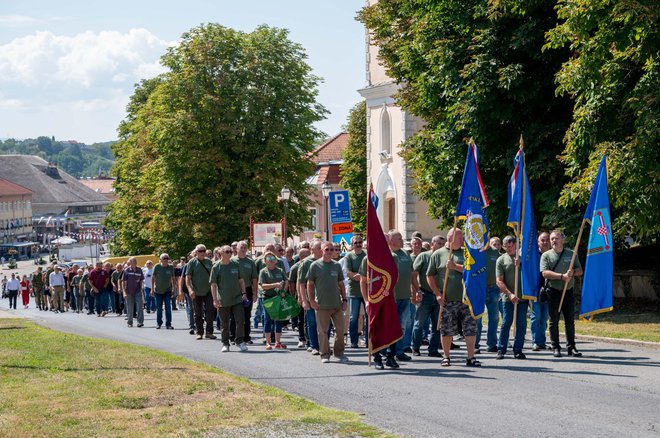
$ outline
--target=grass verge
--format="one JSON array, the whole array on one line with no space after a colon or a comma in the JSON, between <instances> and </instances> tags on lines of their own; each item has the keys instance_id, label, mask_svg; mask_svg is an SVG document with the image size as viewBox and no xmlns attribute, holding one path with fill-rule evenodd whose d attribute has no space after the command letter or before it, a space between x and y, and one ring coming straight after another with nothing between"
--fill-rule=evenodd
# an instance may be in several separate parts
<instances>
[{"instance_id":1,"label":"grass verge","mask_svg":"<svg viewBox=\"0 0 660 438\"><path fill-rule=\"evenodd\" d=\"M660 342L660 313L638 311L638 312L616 311L595 316L593 322L576 321L576 333L583 335L599 336L624 339L631 339L643 341Z\"/></svg>"},{"instance_id":2,"label":"grass verge","mask_svg":"<svg viewBox=\"0 0 660 438\"><path fill-rule=\"evenodd\" d=\"M362 422L359 414L326 408L299 397L225 373L215 368L152 349L57 332L21 319L0 319L0 427L4 436L20 437L47 436L85 437L92 436L262 436L322 435L327 436L385 436L383 432Z\"/></svg>"}]
</instances>

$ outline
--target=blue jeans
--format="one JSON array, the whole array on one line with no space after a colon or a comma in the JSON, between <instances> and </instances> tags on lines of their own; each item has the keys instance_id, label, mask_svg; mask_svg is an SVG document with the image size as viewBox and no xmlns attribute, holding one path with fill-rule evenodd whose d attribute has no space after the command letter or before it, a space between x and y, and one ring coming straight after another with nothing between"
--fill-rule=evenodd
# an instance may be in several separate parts
<instances>
[{"instance_id":1,"label":"blue jeans","mask_svg":"<svg viewBox=\"0 0 660 438\"><path fill-rule=\"evenodd\" d=\"M516 326L516 334L513 347L514 354L522 352L526 332L528 301L522 301L518 303ZM506 353L508 344L510 328L513 322L514 312L514 304L508 301L503 302L503 318L498 345L498 351Z\"/></svg>"},{"instance_id":2,"label":"blue jeans","mask_svg":"<svg viewBox=\"0 0 660 438\"><path fill-rule=\"evenodd\" d=\"M151 288L146 287L145 286L143 291L144 295L145 309L149 311L155 311L155 298L150 296L151 290Z\"/></svg>"},{"instance_id":3,"label":"blue jeans","mask_svg":"<svg viewBox=\"0 0 660 438\"><path fill-rule=\"evenodd\" d=\"M424 328L428 326L427 322L430 316L431 322L431 335L429 343L428 352L431 353L438 352L440 344L440 333L438 329L439 305L434 294L430 293L423 293L421 301L416 311L415 319L412 337L412 346L414 350L419 350L422 342Z\"/></svg>"},{"instance_id":4,"label":"blue jeans","mask_svg":"<svg viewBox=\"0 0 660 438\"><path fill-rule=\"evenodd\" d=\"M171 326L172 319L171 306L171 292L168 291L164 294L153 294L156 302L157 320L157 325L160 327L163 323L162 317L162 313L163 303L165 306L165 321L166 327Z\"/></svg>"},{"instance_id":5,"label":"blue jeans","mask_svg":"<svg viewBox=\"0 0 660 438\"><path fill-rule=\"evenodd\" d=\"M318 350L320 349L318 335L317 331L316 314L314 310L310 308L310 309L306 311L305 319L306 317L307 334L307 338L309 341L309 346L314 349Z\"/></svg>"},{"instance_id":6,"label":"blue jeans","mask_svg":"<svg viewBox=\"0 0 660 438\"><path fill-rule=\"evenodd\" d=\"M257 301L257 305L254 318L253 325L254 329L258 328L259 322L263 323L264 319L263 297L259 297Z\"/></svg>"},{"instance_id":7,"label":"blue jeans","mask_svg":"<svg viewBox=\"0 0 660 438\"><path fill-rule=\"evenodd\" d=\"M396 348L395 346L396 355L404 354L405 347L404 345L405 335L408 325L412 325L412 321L410 318L410 307L411 303L409 299L396 299L397 310L404 338L396 342Z\"/></svg>"},{"instance_id":8,"label":"blue jeans","mask_svg":"<svg viewBox=\"0 0 660 438\"><path fill-rule=\"evenodd\" d=\"M88 314L93 314L95 309L95 294L92 294L91 291L86 289L84 292L87 306L87 310Z\"/></svg>"},{"instance_id":9,"label":"blue jeans","mask_svg":"<svg viewBox=\"0 0 660 438\"><path fill-rule=\"evenodd\" d=\"M109 308L108 306L109 302L109 294L107 290L106 289L102 289L99 294L96 295L96 313L100 315L103 311L107 312Z\"/></svg>"},{"instance_id":10,"label":"blue jeans","mask_svg":"<svg viewBox=\"0 0 660 438\"><path fill-rule=\"evenodd\" d=\"M350 343L352 347L358 345L359 337L359 329L358 325L360 309L361 307L365 309L364 315L366 320L367 317L366 310L363 298L359 297L349 297L350 311L349 329ZM368 322L363 325L365 325L364 333L365 339L368 344Z\"/></svg>"},{"instance_id":11,"label":"blue jeans","mask_svg":"<svg viewBox=\"0 0 660 438\"><path fill-rule=\"evenodd\" d=\"M416 313L417 307L411 302L409 302L409 313L408 322L404 329L403 338L403 346L404 350L411 347L412 341L413 327L415 320Z\"/></svg>"},{"instance_id":12,"label":"blue jeans","mask_svg":"<svg viewBox=\"0 0 660 438\"><path fill-rule=\"evenodd\" d=\"M191 299L188 293L184 293L184 297L186 304L186 313L188 321L189 327L191 329L195 329L195 322L193 310L193 304Z\"/></svg>"},{"instance_id":13,"label":"blue jeans","mask_svg":"<svg viewBox=\"0 0 660 438\"><path fill-rule=\"evenodd\" d=\"M546 329L549 316L548 302L540 303L539 301L532 303L530 318L530 328L532 340L532 343L541 346L546 346Z\"/></svg>"},{"instance_id":14,"label":"blue jeans","mask_svg":"<svg viewBox=\"0 0 660 438\"><path fill-rule=\"evenodd\" d=\"M499 321L500 297L500 292L498 286L494 286L487 289L486 302L485 301L488 319L487 336L486 344L488 348L493 348L497 346L497 332ZM480 342L482 334L483 318L479 318L477 321L477 331L475 348L480 348Z\"/></svg>"}]
</instances>

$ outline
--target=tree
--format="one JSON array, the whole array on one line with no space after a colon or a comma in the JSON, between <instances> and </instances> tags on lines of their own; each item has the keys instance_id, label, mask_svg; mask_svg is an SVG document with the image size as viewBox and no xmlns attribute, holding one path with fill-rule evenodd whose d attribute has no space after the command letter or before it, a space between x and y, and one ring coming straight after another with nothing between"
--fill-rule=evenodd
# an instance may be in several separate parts
<instances>
[{"instance_id":1,"label":"tree","mask_svg":"<svg viewBox=\"0 0 660 438\"><path fill-rule=\"evenodd\" d=\"M278 220L283 216L283 205L276 200L283 185L289 186L296 201L288 204L288 224L293 230L309 224L310 189L305 180L314 172L314 164L307 158L319 133L312 126L326 114L325 108L316 102L318 78L312 74L302 47L290 41L286 30L262 26L249 33L239 32L213 23L191 29L183 35L180 45L169 49L160 61L169 71L154 79L141 82L128 105L128 116L120 125L120 141L114 145L117 200L112 204L108 222L116 231L116 250L123 253L167 250L185 254L199 241L211 245L247 237L249 221Z\"/></svg>"},{"instance_id":2,"label":"tree","mask_svg":"<svg viewBox=\"0 0 660 438\"><path fill-rule=\"evenodd\" d=\"M421 131L403 144L403 154L416 179L415 192L429 202L429 213L436 218L443 217L445 226L452 223L461 181L468 138L473 137L479 147L481 172L491 204L488 212L493 234L510 233L506 225L507 209L506 190L520 136L524 134L527 165L539 229L577 222L568 220L578 213L557 208L558 189L568 180L556 157L562 150L562 138L570 122L571 106L568 97L555 97L554 73L569 54L568 49L543 53L544 34L556 24L555 3L541 0L511 1L468 0L461 2L446 0L381 0L360 12L360 18L367 26L380 50L379 55L389 74L402 87L396 99L404 109L423 118L427 123Z\"/></svg>"},{"instance_id":3,"label":"tree","mask_svg":"<svg viewBox=\"0 0 660 438\"><path fill-rule=\"evenodd\" d=\"M363 101L354 106L349 113L347 131L349 135L348 143L343 152L343 163L340 168L340 175L342 182L342 186L348 190L349 194L353 224L356 233L362 233L366 231L367 175L366 134L366 103Z\"/></svg>"},{"instance_id":4,"label":"tree","mask_svg":"<svg viewBox=\"0 0 660 438\"><path fill-rule=\"evenodd\" d=\"M660 3L653 0L563 0L558 3L558 16L563 21L548 33L546 49L569 47L575 54L562 65L556 76L559 94L573 96L574 102L573 118L565 137L566 147L561 158L567 169L567 173L572 179L563 189L560 201L563 206L579 206L582 210L587 202L602 154L608 155L609 187L616 235L620 238L630 235L643 242L657 238L660 228L660 189L658 164L660 160L658 145L659 134L660 46Z\"/></svg>"}]
</instances>

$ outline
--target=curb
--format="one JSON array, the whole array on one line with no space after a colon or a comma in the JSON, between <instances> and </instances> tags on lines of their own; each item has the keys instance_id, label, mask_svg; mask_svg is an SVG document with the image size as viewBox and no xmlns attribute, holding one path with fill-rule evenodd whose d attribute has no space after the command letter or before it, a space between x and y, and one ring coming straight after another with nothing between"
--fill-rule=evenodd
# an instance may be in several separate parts
<instances>
[{"instance_id":1,"label":"curb","mask_svg":"<svg viewBox=\"0 0 660 438\"><path fill-rule=\"evenodd\" d=\"M607 343L627 345L631 345L650 348L656 349L660 349L660 342L643 341L624 338L615 338L603 337L587 335L583 335L575 334L576 339L585 340L603 342Z\"/></svg>"}]
</instances>

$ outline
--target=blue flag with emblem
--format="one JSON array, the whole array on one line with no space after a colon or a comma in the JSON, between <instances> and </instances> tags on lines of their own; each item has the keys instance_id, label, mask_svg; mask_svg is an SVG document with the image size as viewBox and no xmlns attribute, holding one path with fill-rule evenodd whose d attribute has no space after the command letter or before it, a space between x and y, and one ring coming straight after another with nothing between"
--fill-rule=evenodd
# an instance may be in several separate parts
<instances>
[{"instance_id":1,"label":"blue flag with emblem","mask_svg":"<svg viewBox=\"0 0 660 438\"><path fill-rule=\"evenodd\" d=\"M589 321L597 314L613 310L613 241L607 179L607 173L606 156L603 156L590 197L584 217L591 225L588 244L579 315L581 319Z\"/></svg>"},{"instance_id":2,"label":"blue flag with emblem","mask_svg":"<svg viewBox=\"0 0 660 438\"><path fill-rule=\"evenodd\" d=\"M466 219L463 230L464 242L464 262L462 275L464 288L463 302L469 306L472 315L475 319L483 316L485 309L486 290L487 280L485 251L488 247L489 239L489 226L485 209L489 203L479 171L478 160L478 152L476 144L469 142L460 195L456 210L456 219Z\"/></svg>"},{"instance_id":3,"label":"blue flag with emblem","mask_svg":"<svg viewBox=\"0 0 660 438\"><path fill-rule=\"evenodd\" d=\"M540 256L537 245L537 232L533 210L532 200L528 177L526 171L524 151L521 146L514 160L514 169L508 188L508 202L509 212L507 223L514 231L519 243L520 253L520 296L526 300L537 301L540 282L540 274L539 270Z\"/></svg>"}]
</instances>

